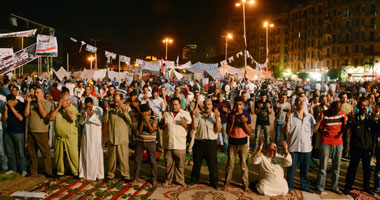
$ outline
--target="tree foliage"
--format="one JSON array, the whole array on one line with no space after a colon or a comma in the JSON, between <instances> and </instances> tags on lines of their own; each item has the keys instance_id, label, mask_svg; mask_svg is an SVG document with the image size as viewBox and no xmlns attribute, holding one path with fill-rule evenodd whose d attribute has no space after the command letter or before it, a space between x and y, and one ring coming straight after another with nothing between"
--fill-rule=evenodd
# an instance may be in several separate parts
<instances>
[{"instance_id":1,"label":"tree foliage","mask_svg":"<svg viewBox=\"0 0 380 200\"><path fill-rule=\"evenodd\" d=\"M330 69L327 74L330 79L336 79L340 78L341 70L337 68L332 68L334 69Z\"/></svg>"}]
</instances>

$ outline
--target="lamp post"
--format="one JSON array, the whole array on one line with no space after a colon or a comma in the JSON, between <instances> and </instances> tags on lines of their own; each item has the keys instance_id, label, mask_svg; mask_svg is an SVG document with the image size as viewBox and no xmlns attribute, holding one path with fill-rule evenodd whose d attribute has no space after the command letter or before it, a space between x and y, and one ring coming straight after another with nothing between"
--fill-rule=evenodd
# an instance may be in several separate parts
<instances>
[{"instance_id":1,"label":"lamp post","mask_svg":"<svg viewBox=\"0 0 380 200\"><path fill-rule=\"evenodd\" d=\"M225 45L225 60L227 60L228 54L228 39L232 39L232 34L228 33L227 35L221 37L225 37L226 38Z\"/></svg>"},{"instance_id":2,"label":"lamp post","mask_svg":"<svg viewBox=\"0 0 380 200\"><path fill-rule=\"evenodd\" d=\"M244 37L244 58L245 74L245 78L247 74L247 54L246 50L247 46L246 34L246 30L245 15L245 5L247 2L247 0L241 0L241 3L238 3L234 4L238 7L240 7L242 4L243 12L243 21ZM254 4L254 0L250 0L249 3L250 4Z\"/></svg>"},{"instance_id":3,"label":"lamp post","mask_svg":"<svg viewBox=\"0 0 380 200\"><path fill-rule=\"evenodd\" d=\"M274 27L274 24L269 24L268 22L264 22L264 28L266 28L266 57L269 61L269 38L268 40L269 36L269 27ZM268 65L267 67L267 72L268 70Z\"/></svg>"},{"instance_id":4,"label":"lamp post","mask_svg":"<svg viewBox=\"0 0 380 200\"><path fill-rule=\"evenodd\" d=\"M90 62L90 68L92 71L92 63L95 58L92 56L91 55L88 59Z\"/></svg>"},{"instance_id":5,"label":"lamp post","mask_svg":"<svg viewBox=\"0 0 380 200\"><path fill-rule=\"evenodd\" d=\"M166 49L166 50L165 53L166 51L165 56L165 60L167 60L168 45L168 44L173 42L173 40L169 38L167 38L163 40L163 43L165 43Z\"/></svg>"}]
</instances>

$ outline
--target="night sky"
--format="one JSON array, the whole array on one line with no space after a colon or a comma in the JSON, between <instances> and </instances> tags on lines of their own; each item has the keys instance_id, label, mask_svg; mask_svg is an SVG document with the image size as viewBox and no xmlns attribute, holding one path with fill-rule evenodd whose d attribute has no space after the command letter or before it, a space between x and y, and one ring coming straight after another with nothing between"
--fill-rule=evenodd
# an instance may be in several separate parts
<instances>
[{"instance_id":1,"label":"night sky","mask_svg":"<svg viewBox=\"0 0 380 200\"><path fill-rule=\"evenodd\" d=\"M174 60L186 44L196 44L200 47L210 45L217 48L228 20L231 16L241 16L241 10L233 5L238 1L228 0L154 0L120 1L109 0L105 1L54 1L13 1L14 3L3 4L0 9L0 29L11 31L26 30L25 24L19 22L20 27L12 27L9 22L9 14L13 13L57 29L56 37L63 37L70 36L90 43L90 39L99 39L98 46L103 49L133 57L140 57L146 55L164 56L165 50L162 40L166 35L174 39L174 43L169 49L169 59ZM281 7L280 2L288 2L279 0L256 0L255 6L247 9L247 15L253 15L273 7Z\"/></svg>"}]
</instances>

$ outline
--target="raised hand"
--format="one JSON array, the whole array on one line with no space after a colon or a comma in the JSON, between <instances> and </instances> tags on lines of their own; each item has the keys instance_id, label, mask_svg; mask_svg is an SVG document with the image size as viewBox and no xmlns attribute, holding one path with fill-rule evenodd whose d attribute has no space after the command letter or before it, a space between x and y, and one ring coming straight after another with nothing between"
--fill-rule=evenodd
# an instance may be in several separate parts
<instances>
[{"instance_id":1,"label":"raised hand","mask_svg":"<svg viewBox=\"0 0 380 200\"><path fill-rule=\"evenodd\" d=\"M228 112L228 111L227 107L222 107L222 111L226 113Z\"/></svg>"},{"instance_id":2,"label":"raised hand","mask_svg":"<svg viewBox=\"0 0 380 200\"><path fill-rule=\"evenodd\" d=\"M285 140L284 142L283 140L282 145L284 149L284 152L287 153L288 153L288 144Z\"/></svg>"},{"instance_id":3,"label":"raised hand","mask_svg":"<svg viewBox=\"0 0 380 200\"><path fill-rule=\"evenodd\" d=\"M185 118L183 116L180 120L180 124L183 126L186 126L187 125L186 122Z\"/></svg>"},{"instance_id":4,"label":"raised hand","mask_svg":"<svg viewBox=\"0 0 380 200\"><path fill-rule=\"evenodd\" d=\"M248 122L248 118L244 115L242 115L241 119L242 123L247 123Z\"/></svg>"},{"instance_id":5,"label":"raised hand","mask_svg":"<svg viewBox=\"0 0 380 200\"><path fill-rule=\"evenodd\" d=\"M324 115L323 112L321 112L318 117L318 120L319 122L323 120L324 119Z\"/></svg>"},{"instance_id":6,"label":"raised hand","mask_svg":"<svg viewBox=\"0 0 380 200\"><path fill-rule=\"evenodd\" d=\"M32 97L30 96L31 95L27 96L26 102L29 103L32 101Z\"/></svg>"},{"instance_id":7,"label":"raised hand","mask_svg":"<svg viewBox=\"0 0 380 200\"><path fill-rule=\"evenodd\" d=\"M289 110L286 115L286 119L285 117L286 122L289 122L291 112L289 111L291 110Z\"/></svg>"},{"instance_id":8,"label":"raised hand","mask_svg":"<svg viewBox=\"0 0 380 200\"><path fill-rule=\"evenodd\" d=\"M109 105L106 101L104 104L104 109L105 111L109 111Z\"/></svg>"},{"instance_id":9,"label":"raised hand","mask_svg":"<svg viewBox=\"0 0 380 200\"><path fill-rule=\"evenodd\" d=\"M88 109L87 110L86 112L89 117L91 117L93 114L92 110Z\"/></svg>"},{"instance_id":10,"label":"raised hand","mask_svg":"<svg viewBox=\"0 0 380 200\"><path fill-rule=\"evenodd\" d=\"M262 151L264 143L263 139L261 139L260 142L258 150L259 152Z\"/></svg>"},{"instance_id":11,"label":"raised hand","mask_svg":"<svg viewBox=\"0 0 380 200\"><path fill-rule=\"evenodd\" d=\"M216 119L217 118L221 117L220 116L220 113L217 107L216 109L215 107L214 111Z\"/></svg>"}]
</instances>

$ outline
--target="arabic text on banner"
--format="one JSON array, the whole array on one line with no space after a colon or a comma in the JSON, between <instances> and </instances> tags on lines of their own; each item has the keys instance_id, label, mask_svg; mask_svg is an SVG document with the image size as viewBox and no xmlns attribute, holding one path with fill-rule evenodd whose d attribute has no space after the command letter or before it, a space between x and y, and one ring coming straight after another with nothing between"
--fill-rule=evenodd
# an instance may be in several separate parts
<instances>
[{"instance_id":1,"label":"arabic text on banner","mask_svg":"<svg viewBox=\"0 0 380 200\"><path fill-rule=\"evenodd\" d=\"M37 34L37 43L36 52L36 56L40 56L47 57L47 56L52 57L57 57L58 55L58 51L57 38L53 36Z\"/></svg>"},{"instance_id":2,"label":"arabic text on banner","mask_svg":"<svg viewBox=\"0 0 380 200\"><path fill-rule=\"evenodd\" d=\"M17 32L7 33L2 33L0 34L0 38L18 37L33 37L35 34L37 30L38 29L35 29L31 30Z\"/></svg>"},{"instance_id":3,"label":"arabic text on banner","mask_svg":"<svg viewBox=\"0 0 380 200\"><path fill-rule=\"evenodd\" d=\"M105 56L106 58L110 58L111 56L112 59L116 59L116 54L112 52L106 51L105 52Z\"/></svg>"},{"instance_id":4,"label":"arabic text on banner","mask_svg":"<svg viewBox=\"0 0 380 200\"><path fill-rule=\"evenodd\" d=\"M30 62L39 57L40 56L35 56L36 47L36 43L34 44L29 46L15 53L11 56L7 57L3 59L0 59L0 75L2 75L9 72L14 70Z\"/></svg>"},{"instance_id":5,"label":"arabic text on banner","mask_svg":"<svg viewBox=\"0 0 380 200\"><path fill-rule=\"evenodd\" d=\"M0 48L0 59L13 55L13 48Z\"/></svg>"},{"instance_id":6,"label":"arabic text on banner","mask_svg":"<svg viewBox=\"0 0 380 200\"><path fill-rule=\"evenodd\" d=\"M86 47L86 51L93 53L96 53L97 52L97 48L91 45L87 44Z\"/></svg>"},{"instance_id":7,"label":"arabic text on banner","mask_svg":"<svg viewBox=\"0 0 380 200\"><path fill-rule=\"evenodd\" d=\"M120 56L120 61L126 63L130 63L130 57L125 56L121 55Z\"/></svg>"}]
</instances>

